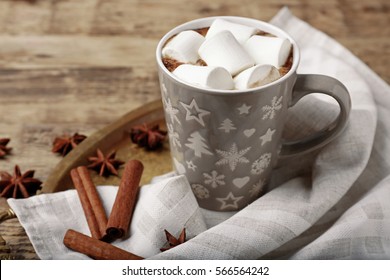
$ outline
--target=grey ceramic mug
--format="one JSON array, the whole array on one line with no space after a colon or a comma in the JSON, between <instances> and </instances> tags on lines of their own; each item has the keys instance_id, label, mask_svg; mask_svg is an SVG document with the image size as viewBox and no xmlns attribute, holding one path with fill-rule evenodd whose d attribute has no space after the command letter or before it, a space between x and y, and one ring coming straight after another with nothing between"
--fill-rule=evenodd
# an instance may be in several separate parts
<instances>
[{"instance_id":1,"label":"grey ceramic mug","mask_svg":"<svg viewBox=\"0 0 390 280\"><path fill-rule=\"evenodd\" d=\"M191 21L172 29L162 38L157 47L156 54L161 91L174 168L178 174L185 174L201 207L211 210L224 211L239 210L258 198L263 192L278 158L298 155L322 147L334 139L345 127L350 109L350 96L344 85L336 79L324 75L296 74L300 56L299 49L295 41L287 33L272 25L258 20L238 17L221 17L230 21L252 26L280 37L289 39L293 47L293 64L289 72L278 80L260 87L246 90L215 90L200 88L181 81L169 72L163 64L161 51L168 39L181 31L209 27L216 17L211 17ZM340 112L337 119L325 129L298 141L286 142L281 137L287 114L287 110L303 97L311 93L322 93L333 97L340 105Z\"/></svg>"}]
</instances>

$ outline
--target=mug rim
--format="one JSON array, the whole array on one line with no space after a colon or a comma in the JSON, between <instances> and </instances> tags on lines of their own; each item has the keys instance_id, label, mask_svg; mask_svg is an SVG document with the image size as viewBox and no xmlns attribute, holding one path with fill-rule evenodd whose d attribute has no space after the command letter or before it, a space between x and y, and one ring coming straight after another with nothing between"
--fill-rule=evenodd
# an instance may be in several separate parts
<instances>
[{"instance_id":1,"label":"mug rim","mask_svg":"<svg viewBox=\"0 0 390 280\"><path fill-rule=\"evenodd\" d=\"M156 49L156 56L158 67L172 79L184 87L204 93L219 95L237 95L239 94L257 92L269 88L281 83L290 78L296 72L300 58L300 53L299 48L295 40L287 33L285 31L274 25L260 20L246 17L232 16L215 16L211 17L205 17L189 21L175 27L166 33L160 40ZM293 62L290 70L283 76L275 81L262 86L248 89L240 90L235 89L231 90L211 89L199 87L183 81L171 73L165 66L162 61L162 48L171 37L185 30L191 30L204 27L209 27L212 21L218 18L220 18L243 24L248 23L247 25L255 27L279 37L280 36L289 39L293 48ZM191 26L196 26L199 25L199 27L188 27ZM203 23L208 23L205 25L200 25ZM261 28L267 29L265 31ZM261 27L258 27L260 23Z\"/></svg>"}]
</instances>

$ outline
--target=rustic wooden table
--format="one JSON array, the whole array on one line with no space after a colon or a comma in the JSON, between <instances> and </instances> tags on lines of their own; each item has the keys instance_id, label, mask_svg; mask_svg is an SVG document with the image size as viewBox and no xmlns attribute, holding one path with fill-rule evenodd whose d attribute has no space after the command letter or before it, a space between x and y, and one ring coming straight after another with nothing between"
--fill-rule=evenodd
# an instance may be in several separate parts
<instances>
[{"instance_id":1,"label":"rustic wooden table","mask_svg":"<svg viewBox=\"0 0 390 280\"><path fill-rule=\"evenodd\" d=\"M333 37L349 49L389 83L390 75L388 68L390 61L390 3L386 0L320 0L316 1L296 0L265 1L245 0L155 1L125 0L0 0L0 138L7 137L12 139L9 145L13 148L12 154L0 160L0 170L12 171L15 164L21 165L22 170L35 169L37 177L44 181L61 158L51 152L51 145L55 136L76 132L88 135L114 121L123 114L146 103L160 98L154 55L156 45L161 36L176 25L196 18L217 15L235 15L270 20L282 6L287 5L295 15ZM23 229L15 218L0 224L0 232L11 251L11 259L34 259L38 258ZM6 201L1 197L0 210L8 209Z\"/></svg>"}]
</instances>

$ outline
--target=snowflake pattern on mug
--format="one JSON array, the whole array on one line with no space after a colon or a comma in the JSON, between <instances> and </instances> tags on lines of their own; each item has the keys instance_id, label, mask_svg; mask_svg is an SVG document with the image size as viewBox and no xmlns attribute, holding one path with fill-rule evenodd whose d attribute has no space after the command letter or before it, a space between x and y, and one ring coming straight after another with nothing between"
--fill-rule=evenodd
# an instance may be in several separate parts
<instances>
[{"instance_id":1,"label":"snowflake pattern on mug","mask_svg":"<svg viewBox=\"0 0 390 280\"><path fill-rule=\"evenodd\" d=\"M192 184L191 187L193 192L197 198L202 199L206 199L210 197L210 195L209 190L200 184Z\"/></svg>"},{"instance_id":2,"label":"snowflake pattern on mug","mask_svg":"<svg viewBox=\"0 0 390 280\"><path fill-rule=\"evenodd\" d=\"M217 148L216 152L220 155L218 156L223 157L215 163L218 165L218 166L228 164L230 168L231 172L235 170L238 163L247 163L250 161L244 156L251 148L252 147L248 147L244 149L239 151L236 143L233 143L231 147L228 151L218 150Z\"/></svg>"},{"instance_id":3,"label":"snowflake pattern on mug","mask_svg":"<svg viewBox=\"0 0 390 280\"><path fill-rule=\"evenodd\" d=\"M179 139L179 135L174 129L172 124L169 124L167 125L169 137L173 146L177 148L181 148L182 147L181 143Z\"/></svg>"},{"instance_id":4,"label":"snowflake pattern on mug","mask_svg":"<svg viewBox=\"0 0 390 280\"><path fill-rule=\"evenodd\" d=\"M218 172L214 170L209 174L207 173L203 173L204 178L205 178L204 182L206 185L210 185L212 188L216 188L221 185L225 185L225 180L224 182L225 175L221 174L218 174Z\"/></svg>"},{"instance_id":5,"label":"snowflake pattern on mug","mask_svg":"<svg viewBox=\"0 0 390 280\"><path fill-rule=\"evenodd\" d=\"M264 180L260 180L260 181L253 185L249 192L251 197L257 197L263 192L264 186Z\"/></svg>"},{"instance_id":6,"label":"snowflake pattern on mug","mask_svg":"<svg viewBox=\"0 0 390 280\"><path fill-rule=\"evenodd\" d=\"M162 83L162 87L161 85L163 95L165 98L168 94L168 91L164 83Z\"/></svg>"},{"instance_id":7,"label":"snowflake pattern on mug","mask_svg":"<svg viewBox=\"0 0 390 280\"><path fill-rule=\"evenodd\" d=\"M255 175L258 175L264 172L265 169L270 165L271 159L271 153L266 153L262 155L257 159L257 160L253 162L251 169L251 173Z\"/></svg>"},{"instance_id":8,"label":"snowflake pattern on mug","mask_svg":"<svg viewBox=\"0 0 390 280\"><path fill-rule=\"evenodd\" d=\"M263 110L264 114L262 118L263 120L268 119L273 119L278 111L282 108L282 102L283 96L280 96L278 100L277 96L274 96L271 102L271 105L266 105L262 107L262 112Z\"/></svg>"},{"instance_id":9,"label":"snowflake pattern on mug","mask_svg":"<svg viewBox=\"0 0 390 280\"><path fill-rule=\"evenodd\" d=\"M264 146L273 140L276 129L270 125L283 106L282 101L284 96L273 96L265 103L261 103L257 108L243 103L233 105L235 109L228 113L216 123L212 123L210 117L214 113L203 103L198 103L195 98L184 101L178 100L177 108L172 105L171 99L167 95L163 100L167 118L167 128L171 144L175 151L184 150L193 151L185 154L186 158L182 159L181 163L174 157L174 164L179 173L191 175L197 178L195 182L191 182L191 189L199 201L209 203L213 200L219 210L238 210L249 197L255 198L261 195L264 190L265 180L258 177L270 167L272 155L267 148L263 154L250 153L252 147ZM214 141L207 132L208 127L213 125L214 133L225 135L234 135L232 139L228 137L224 149L216 149L210 146ZM262 126L271 126L266 129L250 126L240 128L243 117L249 121L245 123L250 125L253 118L257 120L264 120ZM236 169L245 168L244 164L248 165L246 174L237 173ZM216 161L206 162L212 156L216 156ZM186 131L185 138L179 132ZM215 192L220 193L219 197L213 196ZM220 170L220 166L227 166ZM203 175L203 180L198 178Z\"/></svg>"},{"instance_id":10,"label":"snowflake pattern on mug","mask_svg":"<svg viewBox=\"0 0 390 280\"><path fill-rule=\"evenodd\" d=\"M165 110L166 114L170 117L172 123L176 122L175 121L180 125L182 124L176 115L180 112L179 111L177 108L173 107L170 99L169 98L165 98L167 99L164 99Z\"/></svg>"}]
</instances>

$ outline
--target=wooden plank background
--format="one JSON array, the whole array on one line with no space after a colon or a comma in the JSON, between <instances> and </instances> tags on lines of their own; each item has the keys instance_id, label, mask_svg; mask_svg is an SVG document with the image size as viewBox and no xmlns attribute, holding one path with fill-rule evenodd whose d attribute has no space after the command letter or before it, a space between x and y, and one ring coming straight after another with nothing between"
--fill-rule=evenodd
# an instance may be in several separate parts
<instances>
[{"instance_id":1,"label":"wooden plank background","mask_svg":"<svg viewBox=\"0 0 390 280\"><path fill-rule=\"evenodd\" d=\"M390 5L388 0L278 0L274 1L236 0L163 1L141 0L0 0L0 137L11 137L12 155L0 160L0 170L12 171L14 165L19 164L23 170L35 169L37 177L44 181L61 158L50 151L53 138L66 132L78 132L88 135L112 122L125 113L150 101L160 98L154 52L159 39L169 30L178 24L201 17L220 15L232 15L250 17L268 21L284 6L288 6L294 14L339 41L367 64L386 81L390 83L390 73L388 69L390 62ZM11 259L37 259L36 255L23 229L14 218L0 225L0 232L11 249ZM0 210L8 208L5 199L0 199Z\"/></svg>"}]
</instances>

